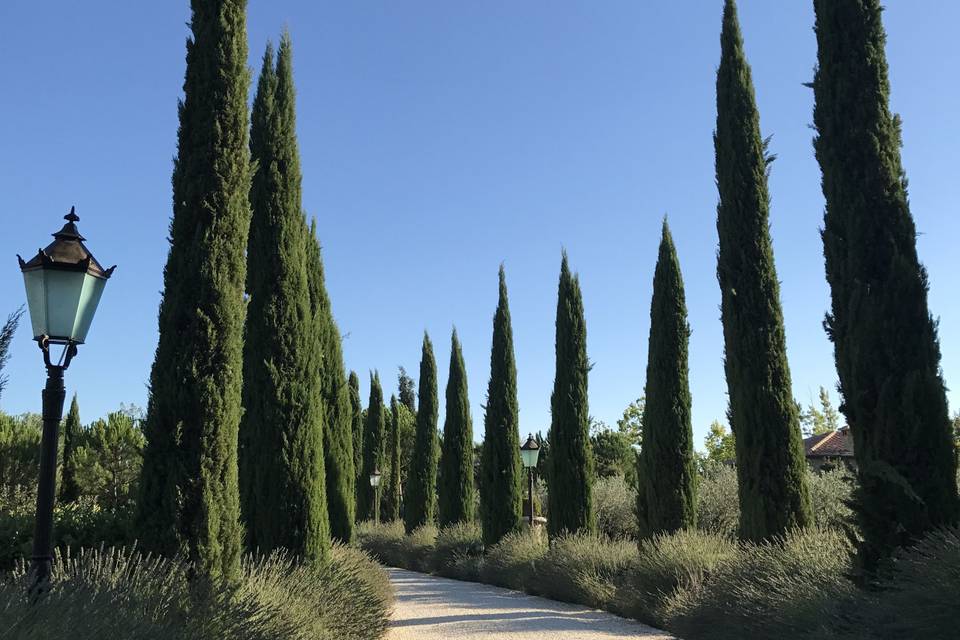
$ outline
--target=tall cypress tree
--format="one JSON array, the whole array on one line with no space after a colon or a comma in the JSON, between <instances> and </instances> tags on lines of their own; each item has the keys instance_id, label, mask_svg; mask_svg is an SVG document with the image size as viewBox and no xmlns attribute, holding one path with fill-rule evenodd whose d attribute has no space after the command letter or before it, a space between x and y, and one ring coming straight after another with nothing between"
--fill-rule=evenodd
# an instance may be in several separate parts
<instances>
[{"instance_id":1,"label":"tall cypress tree","mask_svg":"<svg viewBox=\"0 0 960 640\"><path fill-rule=\"evenodd\" d=\"M693 527L696 522L696 488L697 474L694 454L691 415L691 398L688 380L688 352L689 330L683 282L678 258L668 225L664 219L659 255L654 275L645 392L646 400L643 417L643 446L638 461L638 495L637 512L640 535L644 537Z\"/></svg>"},{"instance_id":2,"label":"tall cypress tree","mask_svg":"<svg viewBox=\"0 0 960 640\"><path fill-rule=\"evenodd\" d=\"M811 522L811 508L797 406L793 399L779 291L769 230L768 157L766 144L761 135L750 69L744 50L734 1L726 0L721 39L721 60L717 75L717 124L714 138L716 154L716 177L719 194L717 221L719 240L717 273L722 295L721 310L725 344L725 367L729 396L729 419L736 441L741 537L748 540L765 540Z\"/></svg>"},{"instance_id":3,"label":"tall cypress tree","mask_svg":"<svg viewBox=\"0 0 960 640\"><path fill-rule=\"evenodd\" d=\"M438 413L437 369L430 338L425 332L423 341L420 367L418 409L416 416L416 427L413 454L407 476L407 484L405 493L404 516L405 529L408 534L424 524L432 523L435 519L438 442L437 429Z\"/></svg>"},{"instance_id":4,"label":"tall cypress tree","mask_svg":"<svg viewBox=\"0 0 960 640\"><path fill-rule=\"evenodd\" d=\"M442 438L438 488L438 519L440 527L461 522L473 521L474 516L474 480L472 423L470 411L465 364L456 330L454 329L451 340L451 354L446 392L445 418Z\"/></svg>"},{"instance_id":5,"label":"tall cypress tree","mask_svg":"<svg viewBox=\"0 0 960 640\"><path fill-rule=\"evenodd\" d=\"M578 277L569 271L567 255L564 251L562 258L556 322L556 376L551 401L550 453L548 468L548 533L552 537L564 534L593 530L595 526L592 496L592 483L594 475L593 460L589 437L588 386L589 364L586 351L586 330L582 300Z\"/></svg>"},{"instance_id":6,"label":"tall cypress tree","mask_svg":"<svg viewBox=\"0 0 960 640\"><path fill-rule=\"evenodd\" d=\"M818 66L813 84L815 99L816 155L822 170L822 187L826 202L823 237L827 279L832 292L832 307L825 324L834 349L843 400L842 409L853 436L860 486L854 501L864 540L859 553L863 568L873 569L877 560L933 527L956 522L960 513L956 482L956 464L942 376L936 323L930 316L927 302L928 276L917 255L915 225L909 208L906 181L900 157L901 135L899 117L889 112L889 84L879 0L815 0Z\"/></svg>"},{"instance_id":7,"label":"tall cypress tree","mask_svg":"<svg viewBox=\"0 0 960 640\"><path fill-rule=\"evenodd\" d=\"M170 228L170 248L164 272L164 288L159 314L159 340L150 377L150 391L145 431L148 441L144 454L136 523L143 548L167 555L181 554L202 578L232 580L239 574L242 539L237 471L237 437L241 414L242 352L245 311L246 246L250 220L250 152L248 146L248 73L245 0L192 0L191 38L187 41L187 63L183 98L179 106L178 152L173 173L173 216Z\"/></svg>"},{"instance_id":8,"label":"tall cypress tree","mask_svg":"<svg viewBox=\"0 0 960 640\"><path fill-rule=\"evenodd\" d=\"M398 386L399 400L409 411L412 415L416 415L416 385L412 378L407 373L404 367L400 366L398 374Z\"/></svg>"},{"instance_id":9,"label":"tall cypress tree","mask_svg":"<svg viewBox=\"0 0 960 640\"><path fill-rule=\"evenodd\" d=\"M352 539L356 504L355 491L356 471L354 464L351 399L342 352L341 335L333 315L331 302L325 287L321 249L316 237L316 222L312 221L308 236L307 265L311 304L320 342L320 353L319 370L321 389L326 409L324 428L324 446L327 500L331 534L339 541L349 543Z\"/></svg>"},{"instance_id":10,"label":"tall cypress tree","mask_svg":"<svg viewBox=\"0 0 960 640\"><path fill-rule=\"evenodd\" d=\"M81 427L77 395L74 394L64 425L63 463L59 493L59 501L64 504L76 501L80 495L80 489L77 479L77 467L76 452L81 436Z\"/></svg>"},{"instance_id":11,"label":"tall cypress tree","mask_svg":"<svg viewBox=\"0 0 960 640\"><path fill-rule=\"evenodd\" d=\"M358 495L357 510L358 518L364 518L373 519L375 502L374 488L370 486L369 479L372 473L377 470L383 473L385 467L384 454L385 425L384 418L382 389L378 373L374 372L370 375L371 381L370 392L364 429L363 446L363 471L358 481Z\"/></svg>"},{"instance_id":12,"label":"tall cypress tree","mask_svg":"<svg viewBox=\"0 0 960 640\"><path fill-rule=\"evenodd\" d=\"M355 521L361 520L362 516L356 506L362 486L363 458L363 450L364 420L362 402L360 394L358 374L351 370L348 378L352 440L352 446L354 465L354 489Z\"/></svg>"},{"instance_id":13,"label":"tall cypress tree","mask_svg":"<svg viewBox=\"0 0 960 640\"><path fill-rule=\"evenodd\" d=\"M384 507L384 520L393 521L400 519L401 491L400 412L396 396L392 394L390 406L390 422L387 457L389 465L387 476L388 481Z\"/></svg>"},{"instance_id":14,"label":"tall cypress tree","mask_svg":"<svg viewBox=\"0 0 960 640\"><path fill-rule=\"evenodd\" d=\"M491 354L491 368L484 419L484 440L481 453L480 496L482 535L485 546L493 546L507 534L520 529L522 516L521 471L517 390L517 378L512 336L512 330L504 268L501 264L499 272L499 300L493 320L493 332Z\"/></svg>"},{"instance_id":15,"label":"tall cypress tree","mask_svg":"<svg viewBox=\"0 0 960 640\"><path fill-rule=\"evenodd\" d=\"M252 217L249 236L247 286L249 301L244 350L244 415L241 424L241 473L244 478L242 500L250 548L265 551L283 547L312 560L326 555L330 532L327 505L323 428L327 411L321 386L321 324L315 320L307 268L312 238L307 237L301 202L301 177L295 127L295 108L290 39L285 34L279 48L275 73L269 72L273 52L268 47L253 109L250 152L259 165L251 186Z\"/></svg>"}]
</instances>

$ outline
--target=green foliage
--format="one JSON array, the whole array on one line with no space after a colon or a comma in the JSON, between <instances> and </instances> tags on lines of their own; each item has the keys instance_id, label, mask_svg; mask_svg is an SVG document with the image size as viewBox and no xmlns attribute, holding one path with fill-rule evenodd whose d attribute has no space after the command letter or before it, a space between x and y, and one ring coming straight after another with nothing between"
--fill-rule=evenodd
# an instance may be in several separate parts
<instances>
[{"instance_id":1,"label":"green foliage","mask_svg":"<svg viewBox=\"0 0 960 640\"><path fill-rule=\"evenodd\" d=\"M790 533L785 538L758 544L747 543L736 553L716 564L709 573L709 578L674 595L666 605L667 627L682 637L690 639L795 638L823 638L840 626L846 603L855 588L845 575L851 570L850 546L843 533L810 529Z\"/></svg>"},{"instance_id":2,"label":"green foliage","mask_svg":"<svg viewBox=\"0 0 960 640\"><path fill-rule=\"evenodd\" d=\"M473 521L474 516L474 477L473 434L467 385L466 370L461 348L455 329L451 341L451 354L446 392L445 416L441 449L438 489L438 522L442 528L456 523Z\"/></svg>"},{"instance_id":3,"label":"green foliage","mask_svg":"<svg viewBox=\"0 0 960 640\"><path fill-rule=\"evenodd\" d=\"M631 445L638 447L642 445L643 426L643 417L645 409L645 398L641 397L631 402L625 409L621 418L617 420L617 425L619 432L624 434L629 440Z\"/></svg>"},{"instance_id":4,"label":"green foliage","mask_svg":"<svg viewBox=\"0 0 960 640\"><path fill-rule=\"evenodd\" d=\"M391 521L400 519L401 495L401 470L399 410L396 396L391 395L389 429L386 458L390 469L383 469L387 481L386 490L381 508L383 520Z\"/></svg>"},{"instance_id":5,"label":"green foliage","mask_svg":"<svg viewBox=\"0 0 960 640\"><path fill-rule=\"evenodd\" d=\"M2 395L7 383L9 377L2 373L9 359L9 348L18 326L24 312L24 308L22 305L18 309L8 315L6 320L0 329L0 397Z\"/></svg>"},{"instance_id":6,"label":"green foliage","mask_svg":"<svg viewBox=\"0 0 960 640\"><path fill-rule=\"evenodd\" d=\"M637 461L638 490L637 511L639 535L646 537L693 527L696 521L696 474L691 416L691 400L688 377L688 345L690 330L688 325L683 283L678 258L666 220L664 220L658 259L654 275L645 395L643 446Z\"/></svg>"},{"instance_id":7,"label":"green foliage","mask_svg":"<svg viewBox=\"0 0 960 640\"><path fill-rule=\"evenodd\" d=\"M419 408L417 414L415 439L410 467L408 471L405 495L404 514L405 529L408 534L420 527L434 522L436 507L436 489L438 448L437 431L438 411L437 370L431 341L425 332L423 341L419 385Z\"/></svg>"},{"instance_id":8,"label":"green foliage","mask_svg":"<svg viewBox=\"0 0 960 640\"><path fill-rule=\"evenodd\" d=\"M632 477L634 485L636 481L636 456L629 437L626 432L614 430L604 425L599 430L594 429L590 437L590 443L595 465L595 472L598 478L603 478L615 476L624 477Z\"/></svg>"},{"instance_id":9,"label":"green foliage","mask_svg":"<svg viewBox=\"0 0 960 640\"><path fill-rule=\"evenodd\" d=\"M819 407L811 403L800 415L801 422L805 436L818 435L832 432L841 428L840 414L833 406L827 389L821 386L818 395L818 401Z\"/></svg>"},{"instance_id":10,"label":"green foliage","mask_svg":"<svg viewBox=\"0 0 960 640\"><path fill-rule=\"evenodd\" d=\"M916 228L909 207L905 175L900 156L901 137L900 118L889 111L889 83L880 0L815 0L818 65L812 85L814 92L815 153L822 171L822 186L826 204L822 234L827 277L833 302L824 326L834 345L843 411L852 432L861 484L855 505L864 539L859 551L860 566L870 571L893 550L939 525L957 523L960 511L956 482L957 463L940 366L940 351L936 324L927 305L928 278L916 252Z\"/></svg>"},{"instance_id":11,"label":"green foliage","mask_svg":"<svg viewBox=\"0 0 960 640\"><path fill-rule=\"evenodd\" d=\"M729 465L708 460L702 470L698 485L697 506L697 525L700 530L727 537L735 537L739 529L740 514L739 509L738 486L736 469Z\"/></svg>"},{"instance_id":12,"label":"green foliage","mask_svg":"<svg viewBox=\"0 0 960 640\"><path fill-rule=\"evenodd\" d=\"M142 462L142 453L145 443L145 438L137 422L126 412L112 412L104 419L97 420L86 430L72 454L69 462L74 468L74 480L79 494L92 498L102 507L112 510L132 505L137 494ZM65 459L64 472L69 467Z\"/></svg>"},{"instance_id":13,"label":"green foliage","mask_svg":"<svg viewBox=\"0 0 960 640\"><path fill-rule=\"evenodd\" d=\"M479 579L479 568L483 555L482 531L476 522L461 521L454 524L441 528L437 535L433 560L433 570L440 575L461 580L470 580L474 581Z\"/></svg>"},{"instance_id":14,"label":"green foliage","mask_svg":"<svg viewBox=\"0 0 960 640\"><path fill-rule=\"evenodd\" d=\"M141 543L149 550L169 555L181 552L198 574L215 581L222 576L231 580L239 574L242 541L237 470L237 437L241 414L246 268L251 167L248 139L248 98L249 80L245 0L224 0L215 4L193 1L183 98L179 106L178 150L173 173L173 213L159 320L159 340L150 376L144 460L137 520Z\"/></svg>"},{"instance_id":15,"label":"green foliage","mask_svg":"<svg viewBox=\"0 0 960 640\"><path fill-rule=\"evenodd\" d=\"M80 487L77 480L78 469L76 455L82 435L77 395L74 394L67 416L63 424L63 439L62 470L59 485L59 502L66 503L75 501L80 495Z\"/></svg>"},{"instance_id":16,"label":"green foliage","mask_svg":"<svg viewBox=\"0 0 960 640\"><path fill-rule=\"evenodd\" d=\"M727 431L726 426L717 420L714 420L710 425L708 434L705 439L704 445L707 452L707 460L717 463L734 463L736 460L736 446L734 434Z\"/></svg>"},{"instance_id":17,"label":"green foliage","mask_svg":"<svg viewBox=\"0 0 960 640\"><path fill-rule=\"evenodd\" d=\"M729 419L736 441L741 510L740 535L746 540L758 541L782 535L792 528L809 524L811 507L805 472L805 463L796 405L793 399L779 291L769 227L768 168L773 159L767 152L767 142L762 140L750 69L745 54L734 0L725 1L720 60L716 81L717 121L714 138L716 154L716 178L719 194L717 222L719 241L717 274L722 296L721 309L725 343L725 367L729 396Z\"/></svg>"},{"instance_id":18,"label":"green foliage","mask_svg":"<svg viewBox=\"0 0 960 640\"><path fill-rule=\"evenodd\" d=\"M499 271L499 299L493 322L490 375L484 419L484 436L480 468L480 511L484 543L489 546L497 543L505 535L519 530L521 525L521 470L516 370L512 331L504 269L502 264Z\"/></svg>"},{"instance_id":19,"label":"green foliage","mask_svg":"<svg viewBox=\"0 0 960 640\"><path fill-rule=\"evenodd\" d=\"M351 370L348 379L349 390L351 427L352 437L352 447L354 462L354 490L355 494L354 501L356 507L365 480L362 476L363 468L363 457L364 413L360 394L358 374ZM362 519L364 514L355 508L355 520L358 521Z\"/></svg>"},{"instance_id":20,"label":"green foliage","mask_svg":"<svg viewBox=\"0 0 960 640\"><path fill-rule=\"evenodd\" d=\"M583 604L593 608L609 607L616 592L615 579L629 567L637 554L635 542L622 539L616 540L602 539L589 534L562 536L552 539L546 555L535 564L534 590L538 593L557 600Z\"/></svg>"},{"instance_id":21,"label":"green foliage","mask_svg":"<svg viewBox=\"0 0 960 640\"><path fill-rule=\"evenodd\" d=\"M527 529L521 532L514 532L506 535L494 546L488 547L479 571L480 580L485 583L522 591L534 591L537 584L535 568L547 553L548 545L543 536Z\"/></svg>"},{"instance_id":22,"label":"green foliage","mask_svg":"<svg viewBox=\"0 0 960 640\"><path fill-rule=\"evenodd\" d=\"M23 567L0 581L0 625L11 640L28 640L55 637L89 640L120 637L132 640L192 640L196 638L230 638L238 640L291 640L338 639L361 640L383 636L392 597L386 574L358 550L335 546L328 561L320 565L301 565L283 555L244 559L235 587L210 590L207 600L197 601L188 584L189 567L183 563L124 550L84 551L75 557L58 556L54 564L53 589L36 603L26 593L26 576Z\"/></svg>"},{"instance_id":23,"label":"green foliage","mask_svg":"<svg viewBox=\"0 0 960 640\"><path fill-rule=\"evenodd\" d=\"M42 427L41 416L37 414L25 414L18 416L11 416L0 412L0 512L10 512L35 507L40 453L40 446Z\"/></svg>"},{"instance_id":24,"label":"green foliage","mask_svg":"<svg viewBox=\"0 0 960 640\"><path fill-rule=\"evenodd\" d=\"M368 518L373 519L375 502L375 490L370 485L369 479L374 470L384 471L386 462L384 458L385 454L385 428L382 391L378 372L370 373L371 384L363 438L363 469L358 482L358 493L357 510L358 518Z\"/></svg>"},{"instance_id":25,"label":"green foliage","mask_svg":"<svg viewBox=\"0 0 960 640\"><path fill-rule=\"evenodd\" d=\"M579 280L569 269L565 251L562 257L556 321L556 374L551 400L550 453L548 471L549 492L548 497L550 515L547 524L551 538L567 534L593 531L595 527L592 499L592 487L594 467L589 438L588 381L589 364L586 351L586 329Z\"/></svg>"},{"instance_id":26,"label":"green foliage","mask_svg":"<svg viewBox=\"0 0 960 640\"><path fill-rule=\"evenodd\" d=\"M733 539L693 530L682 530L672 534L662 534L643 541L637 553L632 556L624 570L613 577L616 589L609 607L616 612L661 627L666 623L667 608L675 594L699 586L720 563L727 561L736 556L737 546Z\"/></svg>"},{"instance_id":27,"label":"green foliage","mask_svg":"<svg viewBox=\"0 0 960 640\"><path fill-rule=\"evenodd\" d=\"M312 311L320 342L320 358L319 371L321 392L324 400L325 416L323 428L323 444L326 493L331 535L337 540L347 544L352 540L356 503L356 474L353 446L353 405L344 366L341 335L333 315L331 302L325 286L325 279L320 244L316 237L316 220L311 223L306 243L307 275Z\"/></svg>"},{"instance_id":28,"label":"green foliage","mask_svg":"<svg viewBox=\"0 0 960 640\"><path fill-rule=\"evenodd\" d=\"M593 496L598 532L613 539L625 538L635 540L639 537L636 513L637 493L622 476L618 476L600 477L595 483L593 490Z\"/></svg>"},{"instance_id":29,"label":"green foliage","mask_svg":"<svg viewBox=\"0 0 960 640\"><path fill-rule=\"evenodd\" d=\"M284 35L274 68L272 47L267 47L252 112L251 153L258 166L249 195L253 213L249 233L247 287L249 302L244 349L244 413L240 428L241 499L249 549L265 552L283 548L311 559L323 557L329 544L330 528L327 501L324 455L324 422L331 412L326 404L320 378L322 326L314 311L308 272L308 240L302 211L300 162L297 141L290 38Z\"/></svg>"},{"instance_id":30,"label":"green foliage","mask_svg":"<svg viewBox=\"0 0 960 640\"><path fill-rule=\"evenodd\" d=\"M416 415L417 410L416 405L416 384L412 378L408 375L404 367L400 366L398 374L398 386L399 400L409 411L412 415Z\"/></svg>"}]
</instances>

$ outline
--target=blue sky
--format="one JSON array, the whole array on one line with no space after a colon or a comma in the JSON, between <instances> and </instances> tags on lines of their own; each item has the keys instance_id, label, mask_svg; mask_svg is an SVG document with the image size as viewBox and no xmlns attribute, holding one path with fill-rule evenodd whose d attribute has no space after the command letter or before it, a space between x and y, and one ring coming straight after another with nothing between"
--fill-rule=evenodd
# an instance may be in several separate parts
<instances>
[{"instance_id":1,"label":"blue sky","mask_svg":"<svg viewBox=\"0 0 960 640\"><path fill-rule=\"evenodd\" d=\"M715 120L714 76L719 54L721 1L642 2L326 2L253 0L249 10L250 65L257 69L267 38L277 41L285 25L293 34L305 210L318 219L329 289L344 340L347 366L360 372L365 399L368 370L376 368L392 390L398 364L417 373L422 333L429 330L437 349L442 401L452 326L458 328L467 364L475 433L480 435L499 262L506 265L514 329L523 433L547 428L554 369L554 320L561 249L565 247L581 279L587 316L591 414L612 424L644 385L651 286L661 217L668 213L683 268L691 326L690 375L698 446L711 420L723 417L727 403L715 265L716 237L712 132ZM71 205L76 205L89 246L104 265L118 263L87 341L66 377L68 392L77 391L85 423L124 403L145 404L171 209L170 179L189 15L188 2L53 1L38 10L34 1L6 0L0 6L0 50L4 95L0 112L0 253L8 261L0 281L0 313L7 314L26 299L14 254L31 254L46 243ZM780 279L795 397L805 403L836 382L832 351L820 324L829 301L818 231L824 206L811 144L812 92L801 84L812 78L815 55L812 1L741 0L740 13L765 135L773 134L772 231ZM904 117L904 156L921 257L930 272L930 310L939 317L945 380L960 387L960 304L956 292L960 148L957 25L960 5L949 0L893 1L885 12L894 109ZM1 408L14 413L39 410L44 371L27 322L16 338ZM960 393L950 391L951 407L960 406Z\"/></svg>"}]
</instances>

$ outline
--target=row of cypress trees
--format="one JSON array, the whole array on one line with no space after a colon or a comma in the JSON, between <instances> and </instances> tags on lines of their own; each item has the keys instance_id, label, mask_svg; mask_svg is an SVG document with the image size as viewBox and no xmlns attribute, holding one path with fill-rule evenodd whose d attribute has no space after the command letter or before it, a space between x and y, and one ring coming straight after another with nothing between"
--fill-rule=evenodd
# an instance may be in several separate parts
<instances>
[{"instance_id":1,"label":"row of cypress trees","mask_svg":"<svg viewBox=\"0 0 960 640\"><path fill-rule=\"evenodd\" d=\"M144 548L160 554L185 556L197 576L210 580L235 578L242 549L268 551L282 546L311 561L325 557L332 536L345 542L352 538L357 494L354 443L360 406L357 377L347 380L337 328L326 289L315 223L308 227L301 205L301 176L297 141L291 39L285 34L275 58L271 46L266 50L251 114L247 108L246 0L193 1L176 162L173 176L174 210L159 318L160 336L151 375L145 434L147 438L135 526Z\"/></svg>"}]
</instances>

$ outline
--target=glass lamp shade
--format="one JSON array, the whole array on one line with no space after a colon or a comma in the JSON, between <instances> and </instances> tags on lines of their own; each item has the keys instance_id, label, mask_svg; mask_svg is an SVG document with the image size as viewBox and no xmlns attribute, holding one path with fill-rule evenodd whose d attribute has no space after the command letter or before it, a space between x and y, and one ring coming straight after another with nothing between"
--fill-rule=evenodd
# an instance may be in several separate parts
<instances>
[{"instance_id":1,"label":"glass lamp shade","mask_svg":"<svg viewBox=\"0 0 960 640\"><path fill-rule=\"evenodd\" d=\"M115 267L104 270L83 244L84 239L78 232L75 223L79 219L71 208L71 213L64 217L68 221L61 230L54 234L55 241L45 248L38 251L37 255L27 262L18 256L23 275L34 338L39 340L45 337L54 343L69 343L82 344L85 340L105 286Z\"/></svg>"},{"instance_id":2,"label":"glass lamp shade","mask_svg":"<svg viewBox=\"0 0 960 640\"><path fill-rule=\"evenodd\" d=\"M375 488L379 486L381 478L381 473L378 471L374 471L370 476L370 485Z\"/></svg>"},{"instance_id":3,"label":"glass lamp shade","mask_svg":"<svg viewBox=\"0 0 960 640\"><path fill-rule=\"evenodd\" d=\"M536 467L539 455L540 446L531 434L525 444L521 446L520 450L522 462L525 468L532 468Z\"/></svg>"}]
</instances>

